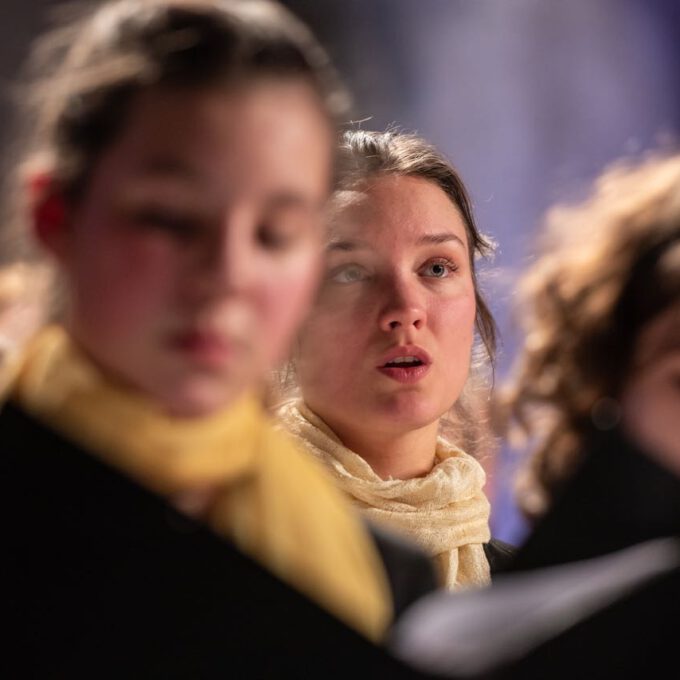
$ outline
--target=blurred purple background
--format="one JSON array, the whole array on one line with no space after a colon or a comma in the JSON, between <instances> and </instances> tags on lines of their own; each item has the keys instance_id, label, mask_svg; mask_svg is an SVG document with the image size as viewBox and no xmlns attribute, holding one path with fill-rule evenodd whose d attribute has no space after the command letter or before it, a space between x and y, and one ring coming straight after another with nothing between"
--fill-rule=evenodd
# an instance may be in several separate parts
<instances>
[{"instance_id":1,"label":"blurred purple background","mask_svg":"<svg viewBox=\"0 0 680 680\"><path fill-rule=\"evenodd\" d=\"M550 203L579 197L592 179L609 161L661 145L677 146L680 123L680 3L675 0L411 0L283 0L321 36L355 97L355 117L366 129L382 129L390 123L421 134L439 146L460 170L473 196L479 223L499 244L496 260L485 281L486 292L501 329L502 341L496 380L504 378L520 340L512 325L513 280L532 254L532 239L541 216ZM45 23L46 10L59 3L48 0L2 0L0 7L0 82L1 144L10 143L7 121L10 87L32 37ZM518 541L525 528L512 503L510 483L517 457L502 449L492 473L493 531L501 539Z\"/></svg>"}]
</instances>

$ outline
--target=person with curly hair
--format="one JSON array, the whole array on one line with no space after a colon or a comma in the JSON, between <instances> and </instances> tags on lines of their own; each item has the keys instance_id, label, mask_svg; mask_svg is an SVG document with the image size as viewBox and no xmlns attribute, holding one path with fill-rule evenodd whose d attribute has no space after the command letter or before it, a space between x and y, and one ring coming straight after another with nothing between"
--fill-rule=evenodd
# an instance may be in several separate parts
<instances>
[{"instance_id":1,"label":"person with curly hair","mask_svg":"<svg viewBox=\"0 0 680 680\"><path fill-rule=\"evenodd\" d=\"M629 401L641 373L653 368L653 360L671 360L675 328L669 325L677 318L676 299L680 282L678 228L680 159L651 159L635 168L622 164L613 167L598 180L593 195L581 205L555 208L548 215L541 254L521 279L519 290L525 345L517 363L516 374L504 397L516 422L528 435L532 451L518 483L518 502L528 517L537 518L549 507L586 454L592 439L621 422L660 453L672 448L672 423L657 422L667 410L651 406L648 400ZM659 347L655 349L652 342L659 333ZM669 454L667 464L679 458Z\"/></svg>"}]
</instances>

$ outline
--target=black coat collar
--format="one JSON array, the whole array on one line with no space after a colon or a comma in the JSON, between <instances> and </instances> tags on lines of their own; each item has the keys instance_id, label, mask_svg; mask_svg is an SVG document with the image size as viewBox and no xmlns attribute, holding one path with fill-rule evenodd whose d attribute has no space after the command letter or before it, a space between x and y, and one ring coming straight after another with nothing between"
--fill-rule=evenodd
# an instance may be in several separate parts
<instances>
[{"instance_id":1,"label":"black coat collar","mask_svg":"<svg viewBox=\"0 0 680 680\"><path fill-rule=\"evenodd\" d=\"M547 514L537 525L517 554L510 570L521 570L600 556L653 538L680 534L680 479L658 464L619 430L599 433L593 440L581 466L556 500Z\"/></svg>"}]
</instances>

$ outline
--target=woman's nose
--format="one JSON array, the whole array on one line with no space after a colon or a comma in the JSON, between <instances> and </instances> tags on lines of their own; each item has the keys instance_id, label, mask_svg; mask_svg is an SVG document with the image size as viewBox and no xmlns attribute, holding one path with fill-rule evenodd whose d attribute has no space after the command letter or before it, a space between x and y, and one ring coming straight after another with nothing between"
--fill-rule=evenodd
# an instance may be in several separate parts
<instances>
[{"instance_id":1,"label":"woman's nose","mask_svg":"<svg viewBox=\"0 0 680 680\"><path fill-rule=\"evenodd\" d=\"M404 330L412 328L419 329L426 324L426 314L424 305L418 293L412 286L405 282L394 282L387 289L387 300L379 319L379 325L382 331L389 332L400 329Z\"/></svg>"},{"instance_id":2,"label":"woman's nose","mask_svg":"<svg viewBox=\"0 0 680 680\"><path fill-rule=\"evenodd\" d=\"M254 264L254 252L249 237L253 230L252 225L244 223L236 218L232 217L225 219L219 227L201 244L197 275L205 284L211 288L211 292L216 295L226 292L235 292L245 290L251 285L256 268Z\"/></svg>"}]
</instances>

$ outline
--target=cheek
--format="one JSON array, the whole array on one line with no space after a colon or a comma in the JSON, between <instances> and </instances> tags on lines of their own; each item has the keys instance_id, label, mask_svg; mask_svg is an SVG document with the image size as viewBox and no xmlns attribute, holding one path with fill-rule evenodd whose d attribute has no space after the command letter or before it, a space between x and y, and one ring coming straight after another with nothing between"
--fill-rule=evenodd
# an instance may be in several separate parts
<instances>
[{"instance_id":1,"label":"cheek","mask_svg":"<svg viewBox=\"0 0 680 680\"><path fill-rule=\"evenodd\" d=\"M298 353L296 359L302 373L302 380L308 374L312 375L320 372L324 372L338 362L329 360L338 356L338 347L342 347L345 354L349 348L347 341L352 339L344 332L348 325L335 315L315 308L308 317L299 335Z\"/></svg>"},{"instance_id":2,"label":"cheek","mask_svg":"<svg viewBox=\"0 0 680 680\"><path fill-rule=\"evenodd\" d=\"M370 331L367 325L368 315L359 316L353 306L343 305L327 306L320 300L312 311L300 334L295 359L297 378L302 391L308 401L321 410L331 404L339 405L353 399L361 382L360 375L364 368L362 360L370 343L366 333Z\"/></svg>"},{"instance_id":3,"label":"cheek","mask_svg":"<svg viewBox=\"0 0 680 680\"><path fill-rule=\"evenodd\" d=\"M476 309L474 294L473 293L450 300L443 300L435 303L432 313L433 321L436 325L441 342L441 350L445 356L456 360L449 363L451 370L457 373L464 369L467 375L474 337L474 328Z\"/></svg>"},{"instance_id":4,"label":"cheek","mask_svg":"<svg viewBox=\"0 0 680 680\"><path fill-rule=\"evenodd\" d=\"M674 358L663 358L655 365L649 366L637 375L629 379L622 396L623 423L626 430L660 462L680 476L680 392L680 356Z\"/></svg>"},{"instance_id":5,"label":"cheek","mask_svg":"<svg viewBox=\"0 0 680 680\"><path fill-rule=\"evenodd\" d=\"M142 235L117 235L107 232L94 234L78 248L68 273L73 291L74 314L84 320L91 320L107 327L107 332L122 336L139 324L147 324L163 310L170 292L177 263L170 247L156 239Z\"/></svg>"},{"instance_id":6,"label":"cheek","mask_svg":"<svg viewBox=\"0 0 680 680\"><path fill-rule=\"evenodd\" d=\"M261 343L262 352L266 361L270 365L283 359L288 350L293 336L309 309L316 287L320 270L319 250L315 248L282 266L270 268L270 274L265 281L261 282L258 298L259 315L259 329L258 338Z\"/></svg>"}]
</instances>

